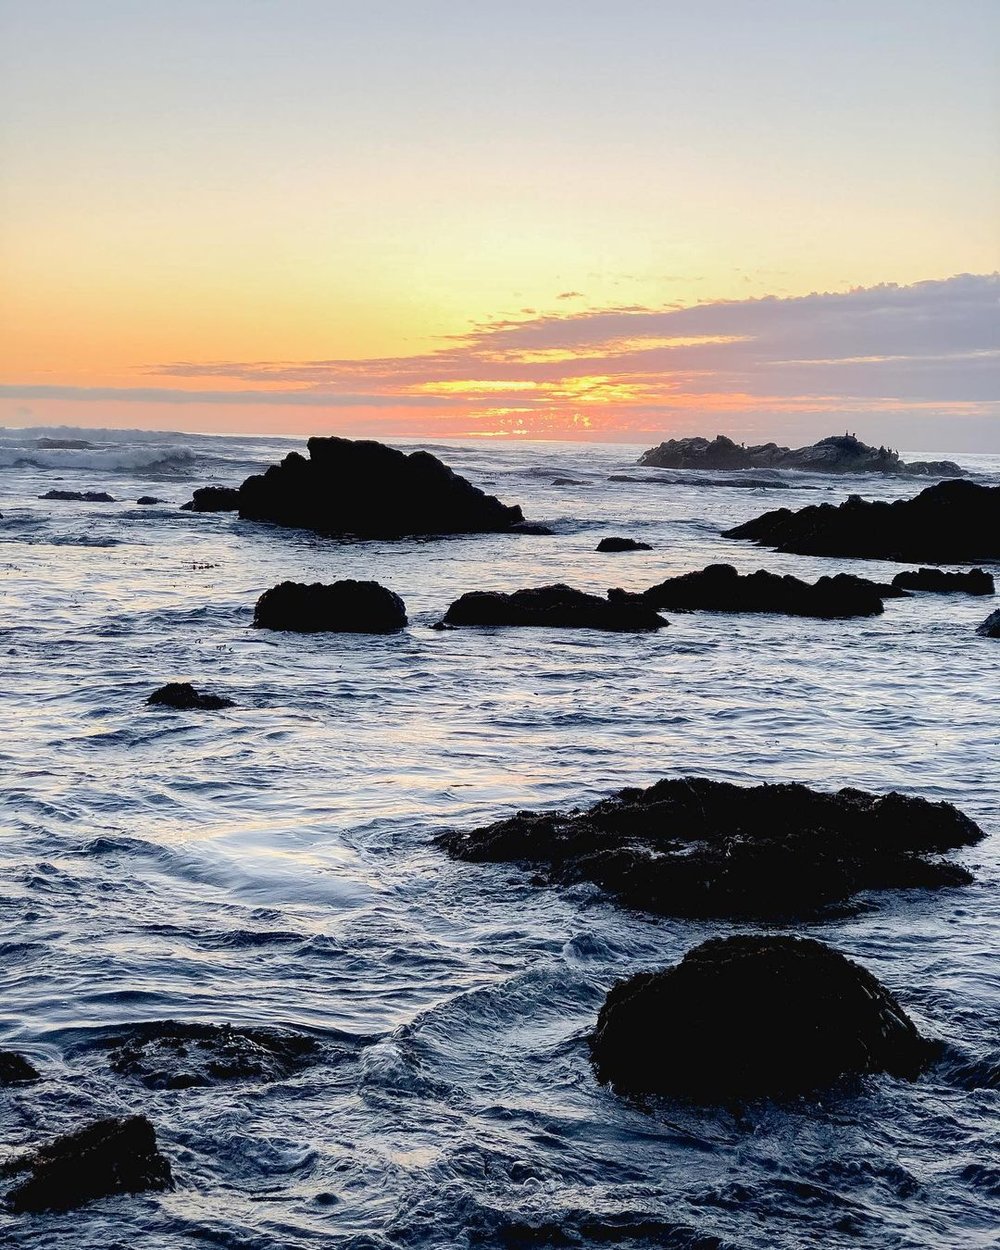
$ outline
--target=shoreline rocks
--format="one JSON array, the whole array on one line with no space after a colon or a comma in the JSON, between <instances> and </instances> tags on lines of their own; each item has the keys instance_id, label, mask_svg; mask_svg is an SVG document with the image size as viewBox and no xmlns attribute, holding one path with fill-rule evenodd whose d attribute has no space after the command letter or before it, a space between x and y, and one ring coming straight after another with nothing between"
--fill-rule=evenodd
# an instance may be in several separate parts
<instances>
[{"instance_id":1,"label":"shoreline rocks","mask_svg":"<svg viewBox=\"0 0 1000 1250\"><path fill-rule=\"evenodd\" d=\"M783 552L823 556L843 556L941 564L1000 559L1000 487L989 487L966 481L946 481L925 489L913 498L891 502L866 501L855 495L840 505L811 505L795 512L784 508L769 512L723 533L725 537L748 539Z\"/></svg>"},{"instance_id":2,"label":"shoreline rocks","mask_svg":"<svg viewBox=\"0 0 1000 1250\"><path fill-rule=\"evenodd\" d=\"M57 489L53 489L38 497L42 500L55 501L90 502L97 503L115 502L115 498L106 492L90 491L77 491Z\"/></svg>"},{"instance_id":3,"label":"shoreline rocks","mask_svg":"<svg viewBox=\"0 0 1000 1250\"><path fill-rule=\"evenodd\" d=\"M883 612L883 598L906 596L902 589L846 574L820 578L813 585L791 575L782 576L762 570L741 576L732 565L710 565L703 570L668 579L642 593L640 598L658 610L703 611L727 613L769 613L829 619L875 616Z\"/></svg>"},{"instance_id":4,"label":"shoreline rocks","mask_svg":"<svg viewBox=\"0 0 1000 1250\"><path fill-rule=\"evenodd\" d=\"M81 1129L57 1138L36 1150L7 1162L0 1170L4 1176L26 1171L31 1174L7 1193L7 1205L16 1213L72 1209L95 1199L118 1194L165 1190L172 1187L173 1179L169 1162L159 1151L153 1126L145 1116L136 1116L102 1118Z\"/></svg>"},{"instance_id":5,"label":"shoreline rocks","mask_svg":"<svg viewBox=\"0 0 1000 1250\"><path fill-rule=\"evenodd\" d=\"M609 552L613 553L646 550L652 550L652 545L626 537L611 536L600 540L596 549L597 552Z\"/></svg>"},{"instance_id":6,"label":"shoreline rocks","mask_svg":"<svg viewBox=\"0 0 1000 1250\"><path fill-rule=\"evenodd\" d=\"M921 568L917 570L898 573L892 580L892 586L904 591L923 591L931 593L961 593L982 596L995 594L994 576L978 568L965 572L946 572L939 569Z\"/></svg>"},{"instance_id":7,"label":"shoreline rocks","mask_svg":"<svg viewBox=\"0 0 1000 1250\"><path fill-rule=\"evenodd\" d=\"M688 952L679 963L663 971L641 973L615 985L607 995L589 1044L597 1078L623 1093L674 1096L705 1104L764 1097L792 1097L828 1088L847 1077L883 1073L914 1080L939 1049L921 1036L894 996L864 968L823 943L809 939L754 934L709 940Z\"/></svg>"},{"instance_id":8,"label":"shoreline rocks","mask_svg":"<svg viewBox=\"0 0 1000 1250\"><path fill-rule=\"evenodd\" d=\"M883 447L875 448L867 445L852 434L825 438L810 446L793 449L770 443L747 447L719 434L713 441L698 437L670 440L646 451L639 458L638 464L655 467L677 469L731 470L777 468L836 474L873 473L886 475L960 477L967 473L954 462L944 461L905 463L896 452Z\"/></svg>"},{"instance_id":9,"label":"shoreline rocks","mask_svg":"<svg viewBox=\"0 0 1000 1250\"><path fill-rule=\"evenodd\" d=\"M985 836L981 828L953 806L892 792L883 796L846 788L834 793L819 792L798 784L743 786L691 777L662 780L645 789L630 788L581 810L541 812L523 811L482 828L441 833L434 841L453 858L469 862L531 865L534 884L567 885L586 882L597 886L619 905L655 914L686 918L771 919L810 918L857 909L857 894L873 890L953 887L972 882L965 868L936 858L947 851L976 844Z\"/></svg>"},{"instance_id":10,"label":"shoreline rocks","mask_svg":"<svg viewBox=\"0 0 1000 1250\"><path fill-rule=\"evenodd\" d=\"M418 450L408 454L375 441L316 437L307 440L308 458L294 451L262 474L248 477L238 489L200 488L185 508L194 511L238 510L241 518L306 529L328 536L351 536L367 539L394 539L408 536L503 532L529 532L519 506L508 506L471 484L430 453Z\"/></svg>"},{"instance_id":11,"label":"shoreline rocks","mask_svg":"<svg viewBox=\"0 0 1000 1250\"><path fill-rule=\"evenodd\" d=\"M668 623L649 606L632 596L613 591L606 598L580 591L562 584L523 589L509 593L495 592L469 592L450 605L440 624L442 628L461 626L509 626L585 628L609 631L653 631L666 627Z\"/></svg>"},{"instance_id":12,"label":"shoreline rocks","mask_svg":"<svg viewBox=\"0 0 1000 1250\"><path fill-rule=\"evenodd\" d=\"M235 706L234 701L224 696L199 692L192 684L184 682L171 682L155 690L146 700L147 705L162 706L177 710L218 710Z\"/></svg>"},{"instance_id":13,"label":"shoreline rocks","mask_svg":"<svg viewBox=\"0 0 1000 1250\"><path fill-rule=\"evenodd\" d=\"M285 581L263 593L256 603L253 622L255 627L281 631L308 633L324 632L386 634L400 631L408 624L404 602L399 596L374 581L341 580L329 585L320 583L307 584Z\"/></svg>"}]
</instances>

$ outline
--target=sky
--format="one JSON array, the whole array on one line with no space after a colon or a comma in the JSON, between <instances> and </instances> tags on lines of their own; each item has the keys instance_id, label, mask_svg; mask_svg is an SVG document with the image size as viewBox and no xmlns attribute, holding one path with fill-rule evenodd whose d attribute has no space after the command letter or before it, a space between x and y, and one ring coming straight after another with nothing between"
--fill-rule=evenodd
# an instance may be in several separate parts
<instances>
[{"instance_id":1,"label":"sky","mask_svg":"<svg viewBox=\"0 0 1000 1250\"><path fill-rule=\"evenodd\" d=\"M120 426L237 432L596 439L647 443L692 433L801 442L846 429L908 449L1000 450L1000 2L978 0L314 0L0 0L0 424Z\"/></svg>"}]
</instances>

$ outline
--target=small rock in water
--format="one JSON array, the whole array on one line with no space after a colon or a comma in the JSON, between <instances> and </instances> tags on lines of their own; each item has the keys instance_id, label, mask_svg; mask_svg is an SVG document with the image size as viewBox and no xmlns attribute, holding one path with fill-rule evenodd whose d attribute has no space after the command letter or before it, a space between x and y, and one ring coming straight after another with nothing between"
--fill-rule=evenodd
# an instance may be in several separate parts
<instances>
[{"instance_id":1,"label":"small rock in water","mask_svg":"<svg viewBox=\"0 0 1000 1250\"><path fill-rule=\"evenodd\" d=\"M605 999L591 1042L592 1059L599 1079L621 1092L675 1096L707 1104L750 1098L794 1096L829 1087L845 1077L883 1072L913 1080L939 1049L921 1036L894 996L865 969L819 941L784 936L748 935L710 940L688 952L677 966L651 973L641 973L614 986Z\"/></svg>"},{"instance_id":2,"label":"small rock in water","mask_svg":"<svg viewBox=\"0 0 1000 1250\"><path fill-rule=\"evenodd\" d=\"M976 632L978 635L990 638L1000 638L1000 608L990 614L982 624L978 626Z\"/></svg>"},{"instance_id":3,"label":"small rock in water","mask_svg":"<svg viewBox=\"0 0 1000 1250\"><path fill-rule=\"evenodd\" d=\"M238 488L218 487L209 486L195 489L192 500L182 505L182 510L201 512L237 511L239 507L240 495Z\"/></svg>"},{"instance_id":4,"label":"small rock in water","mask_svg":"<svg viewBox=\"0 0 1000 1250\"><path fill-rule=\"evenodd\" d=\"M642 550L652 550L651 545L631 538L614 536L601 539L596 549L599 552L622 552Z\"/></svg>"},{"instance_id":5,"label":"small rock in water","mask_svg":"<svg viewBox=\"0 0 1000 1250\"><path fill-rule=\"evenodd\" d=\"M610 591L607 598L579 591L565 585L558 584L544 587L524 589L509 593L495 592L471 592L462 596L450 606L441 623L445 626L530 626L596 629L610 631L651 631L666 627L668 623L647 605L619 591Z\"/></svg>"},{"instance_id":6,"label":"small rock in water","mask_svg":"<svg viewBox=\"0 0 1000 1250\"><path fill-rule=\"evenodd\" d=\"M158 1151L154 1127L144 1115L101 1119L73 1133L60 1137L31 1153L14 1159L2 1167L4 1176L28 1170L32 1174L8 1192L7 1205L15 1212L35 1212L71 1209L98 1198L117 1194L169 1189L173 1184L169 1161Z\"/></svg>"},{"instance_id":7,"label":"small rock in water","mask_svg":"<svg viewBox=\"0 0 1000 1250\"><path fill-rule=\"evenodd\" d=\"M318 1042L308 1035L274 1027L236 1028L229 1025L220 1025L163 1021L134 1026L125 1038L113 1039L110 1063L113 1070L121 1074L135 1077L150 1089L176 1089L208 1086L235 1081L272 1082L286 1078L315 1060L319 1052Z\"/></svg>"},{"instance_id":8,"label":"small rock in water","mask_svg":"<svg viewBox=\"0 0 1000 1250\"><path fill-rule=\"evenodd\" d=\"M256 603L253 622L256 627L290 632L337 632L383 634L398 632L407 625L405 605L399 596L374 581L342 580L329 585L319 583L305 584L286 581L265 592Z\"/></svg>"},{"instance_id":9,"label":"small rock in water","mask_svg":"<svg viewBox=\"0 0 1000 1250\"><path fill-rule=\"evenodd\" d=\"M105 492L88 491L84 492L67 490L53 489L38 498L44 500L90 502L115 502L114 497Z\"/></svg>"},{"instance_id":10,"label":"small rock in water","mask_svg":"<svg viewBox=\"0 0 1000 1250\"><path fill-rule=\"evenodd\" d=\"M234 701L224 696L202 693L189 683L171 682L154 691L146 700L147 704L167 707L182 710L217 710L235 706Z\"/></svg>"},{"instance_id":11,"label":"small rock in water","mask_svg":"<svg viewBox=\"0 0 1000 1250\"><path fill-rule=\"evenodd\" d=\"M32 1083L41 1079L40 1074L31 1063L15 1052L7 1051L0 1051L0 1087L18 1084Z\"/></svg>"},{"instance_id":12,"label":"small rock in water","mask_svg":"<svg viewBox=\"0 0 1000 1250\"><path fill-rule=\"evenodd\" d=\"M974 595L992 595L995 589L993 576L982 569L978 568L969 571L949 572L933 568L921 568L917 570L898 573L892 580L893 587L908 591L924 591L934 593L964 593Z\"/></svg>"},{"instance_id":13,"label":"small rock in water","mask_svg":"<svg viewBox=\"0 0 1000 1250\"><path fill-rule=\"evenodd\" d=\"M159 504L163 502L160 498L147 495L145 495L138 498L136 504L146 506Z\"/></svg>"}]
</instances>

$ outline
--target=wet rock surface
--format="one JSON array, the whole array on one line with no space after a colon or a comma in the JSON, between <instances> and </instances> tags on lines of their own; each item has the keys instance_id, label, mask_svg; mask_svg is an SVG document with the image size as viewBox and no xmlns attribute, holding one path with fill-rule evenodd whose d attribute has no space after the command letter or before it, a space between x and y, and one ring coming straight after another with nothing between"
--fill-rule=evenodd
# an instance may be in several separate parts
<instances>
[{"instance_id":1,"label":"wet rock surface","mask_svg":"<svg viewBox=\"0 0 1000 1250\"><path fill-rule=\"evenodd\" d=\"M256 627L289 632L337 632L383 634L397 632L407 625L405 605L399 596L374 581L341 580L332 584L283 582L264 593L256 603L253 622Z\"/></svg>"},{"instance_id":2,"label":"wet rock surface","mask_svg":"<svg viewBox=\"0 0 1000 1250\"><path fill-rule=\"evenodd\" d=\"M317 1060L321 1051L318 1042L308 1035L274 1027L237 1028L229 1025L195 1024L172 1021L158 1021L132 1027L122 1036L109 1040L109 1062L114 1071L137 1079L150 1089L177 1089L209 1086L239 1081L266 1083L285 1079Z\"/></svg>"},{"instance_id":3,"label":"wet rock surface","mask_svg":"<svg viewBox=\"0 0 1000 1250\"><path fill-rule=\"evenodd\" d=\"M53 489L38 497L42 500L76 502L115 502L115 498L106 492L90 491L80 491Z\"/></svg>"},{"instance_id":4,"label":"wet rock surface","mask_svg":"<svg viewBox=\"0 0 1000 1250\"><path fill-rule=\"evenodd\" d=\"M5 1176L27 1171L30 1175L7 1193L7 1205L15 1212L35 1212L70 1209L99 1198L117 1194L164 1190L172 1186L170 1163L159 1151L153 1126L144 1115L99 1120L75 1132L57 1138L29 1154L18 1157L0 1169Z\"/></svg>"},{"instance_id":5,"label":"wet rock surface","mask_svg":"<svg viewBox=\"0 0 1000 1250\"><path fill-rule=\"evenodd\" d=\"M473 485L427 451L415 451L408 454L374 441L330 437L308 439L308 459L295 451L263 474L250 476L230 496L209 495L197 490L187 509L198 511L237 507L241 518L312 530L328 536L345 535L375 539L390 539L413 535L437 535L510 531L524 519L520 507L506 505Z\"/></svg>"},{"instance_id":6,"label":"wet rock surface","mask_svg":"<svg viewBox=\"0 0 1000 1250\"><path fill-rule=\"evenodd\" d=\"M182 505L182 510L201 512L237 511L239 507L240 497L238 488L208 486L196 489L191 500Z\"/></svg>"},{"instance_id":7,"label":"wet rock surface","mask_svg":"<svg viewBox=\"0 0 1000 1250\"><path fill-rule=\"evenodd\" d=\"M936 888L968 884L972 878L965 868L936 858L940 853L980 842L984 831L953 806L895 793L879 796L850 788L827 794L796 784L742 786L700 778L664 779L645 789L627 789L586 809L565 812L520 812L509 818L472 831L448 831L434 840L454 858L471 862L508 862L530 865L539 872L538 883L568 884L589 882L603 889L620 904L652 913L691 918L808 918L845 911L862 891L902 888Z\"/></svg>"},{"instance_id":8,"label":"wet rock surface","mask_svg":"<svg viewBox=\"0 0 1000 1250\"><path fill-rule=\"evenodd\" d=\"M37 1082L41 1079L40 1074L32 1064L17 1052L5 1051L0 1051L0 1087Z\"/></svg>"},{"instance_id":9,"label":"wet rock surface","mask_svg":"<svg viewBox=\"0 0 1000 1250\"><path fill-rule=\"evenodd\" d=\"M157 689L146 700L147 704L181 710L217 710L235 706L234 701L224 696L200 692L190 683L171 682Z\"/></svg>"},{"instance_id":10,"label":"wet rock surface","mask_svg":"<svg viewBox=\"0 0 1000 1250\"><path fill-rule=\"evenodd\" d=\"M655 467L683 469L732 470L770 468L792 469L828 473L870 473L918 476L961 477L966 472L952 461L905 463L896 452L883 447L876 448L866 445L854 435L831 436L807 447L792 449L771 443L747 447L719 434L714 440L696 437L668 441L646 451L640 456L639 463Z\"/></svg>"},{"instance_id":11,"label":"wet rock surface","mask_svg":"<svg viewBox=\"0 0 1000 1250\"><path fill-rule=\"evenodd\" d=\"M1000 608L990 614L982 624L977 627L976 633L981 636L992 638L1000 638Z\"/></svg>"},{"instance_id":12,"label":"wet rock surface","mask_svg":"<svg viewBox=\"0 0 1000 1250\"><path fill-rule=\"evenodd\" d=\"M442 626L532 626L593 629L613 631L650 631L665 627L668 623L644 602L621 592L610 592L607 598L579 591L561 584L525 589L509 593L495 592L471 592L462 596L451 605L441 622Z\"/></svg>"},{"instance_id":13,"label":"wet rock surface","mask_svg":"<svg viewBox=\"0 0 1000 1250\"><path fill-rule=\"evenodd\" d=\"M611 536L600 540L596 549L599 552L626 552L642 550L652 550L652 545L626 537Z\"/></svg>"},{"instance_id":14,"label":"wet rock surface","mask_svg":"<svg viewBox=\"0 0 1000 1250\"><path fill-rule=\"evenodd\" d=\"M939 1049L921 1036L894 996L864 968L821 942L785 936L749 935L709 940L686 954L680 963L666 970L639 974L614 986L607 996L589 1044L597 1077L623 1093L667 1095L711 1103L760 1097L789 1097L827 1088L848 1077L882 1072L913 1080Z\"/></svg>"},{"instance_id":15,"label":"wet rock surface","mask_svg":"<svg viewBox=\"0 0 1000 1250\"><path fill-rule=\"evenodd\" d=\"M917 570L899 573L892 580L892 586L903 591L922 591L934 593L962 593L974 595L992 595L995 589L993 576L979 568L964 572L947 572L932 568L921 568Z\"/></svg>"},{"instance_id":16,"label":"wet rock surface","mask_svg":"<svg viewBox=\"0 0 1000 1250\"><path fill-rule=\"evenodd\" d=\"M741 576L732 565L710 565L703 570L668 579L642 593L641 598L657 609L696 610L729 613L773 613L831 619L878 615L883 612L883 597L901 597L903 590L850 575L822 577L813 585L791 575L778 575L762 570Z\"/></svg>"},{"instance_id":17,"label":"wet rock surface","mask_svg":"<svg viewBox=\"0 0 1000 1250\"><path fill-rule=\"evenodd\" d=\"M726 532L724 536L749 539L784 552L936 563L963 563L980 560L1000 559L1000 487L989 487L966 481L946 481L927 488L914 498L892 502L866 501L855 495L839 506L824 504L795 511L784 509L774 510Z\"/></svg>"}]
</instances>

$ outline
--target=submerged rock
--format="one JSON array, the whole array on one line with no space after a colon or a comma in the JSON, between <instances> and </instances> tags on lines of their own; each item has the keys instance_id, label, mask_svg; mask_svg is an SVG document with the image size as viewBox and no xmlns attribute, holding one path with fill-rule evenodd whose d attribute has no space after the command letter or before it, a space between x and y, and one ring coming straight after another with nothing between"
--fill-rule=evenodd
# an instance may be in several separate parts
<instances>
[{"instance_id":1,"label":"submerged rock","mask_svg":"<svg viewBox=\"0 0 1000 1250\"><path fill-rule=\"evenodd\" d=\"M596 549L599 552L624 552L642 550L652 550L651 545L631 538L614 536L601 539Z\"/></svg>"},{"instance_id":2,"label":"submerged rock","mask_svg":"<svg viewBox=\"0 0 1000 1250\"><path fill-rule=\"evenodd\" d=\"M797 511L778 509L725 532L724 536L749 539L784 552L939 563L962 563L1000 558L1000 487L989 487L966 481L946 481L927 488L914 498L892 502L866 501L855 495L839 506L827 504L809 506Z\"/></svg>"},{"instance_id":3,"label":"submerged rock","mask_svg":"<svg viewBox=\"0 0 1000 1250\"><path fill-rule=\"evenodd\" d=\"M287 1078L316 1060L320 1049L315 1039L304 1034L274 1027L235 1028L229 1025L220 1025L163 1021L132 1026L125 1037L111 1039L110 1066L118 1073L136 1078L150 1089L175 1089L209 1086L236 1081L271 1082Z\"/></svg>"},{"instance_id":4,"label":"submerged rock","mask_svg":"<svg viewBox=\"0 0 1000 1250\"><path fill-rule=\"evenodd\" d=\"M722 470L786 468L826 473L872 473L911 476L960 477L966 472L952 461L904 463L896 452L883 447L876 448L866 445L854 435L832 436L806 447L793 449L770 443L747 447L721 435L711 441L699 437L667 441L644 452L637 463L662 468Z\"/></svg>"},{"instance_id":5,"label":"submerged rock","mask_svg":"<svg viewBox=\"0 0 1000 1250\"><path fill-rule=\"evenodd\" d=\"M191 683L171 682L157 689L146 700L147 704L167 707L182 710L217 710L235 706L234 701L224 696L199 692Z\"/></svg>"},{"instance_id":6,"label":"submerged rock","mask_svg":"<svg viewBox=\"0 0 1000 1250\"><path fill-rule=\"evenodd\" d=\"M88 491L83 492L67 490L53 489L38 497L43 500L89 502L115 502L115 498L106 492Z\"/></svg>"},{"instance_id":7,"label":"submerged rock","mask_svg":"<svg viewBox=\"0 0 1000 1250\"><path fill-rule=\"evenodd\" d=\"M235 511L239 509L240 497L238 488L208 486L196 489L191 500L182 505L182 510L205 512Z\"/></svg>"},{"instance_id":8,"label":"submerged rock","mask_svg":"<svg viewBox=\"0 0 1000 1250\"><path fill-rule=\"evenodd\" d=\"M611 631L650 631L665 627L668 623L646 604L621 592L610 592L607 598L579 591L565 585L558 584L544 587L524 589L509 593L495 592L471 592L463 595L450 606L441 622L441 626L532 626L597 629Z\"/></svg>"},{"instance_id":9,"label":"submerged rock","mask_svg":"<svg viewBox=\"0 0 1000 1250\"><path fill-rule=\"evenodd\" d=\"M967 884L973 879L963 867L927 857L977 843L984 832L954 806L895 793L878 796L851 788L824 794L798 784L743 786L701 778L663 779L646 789L627 789L586 809L567 812L523 812L480 829L444 832L435 841L455 858L472 862L508 862L530 864L543 881L559 884L589 882L603 888L620 904L653 913L683 917L767 918L808 917L840 910L861 891L900 888L934 888Z\"/></svg>"},{"instance_id":10,"label":"submerged rock","mask_svg":"<svg viewBox=\"0 0 1000 1250\"><path fill-rule=\"evenodd\" d=\"M728 478L680 477L641 476L617 474L607 477L608 482L626 482L649 485L654 484L666 486L689 485L701 487L712 486L752 489L772 489L781 490L790 489L789 483L774 479L739 477ZM802 486L797 484L796 489L814 490L820 488L812 486Z\"/></svg>"},{"instance_id":11,"label":"submerged rock","mask_svg":"<svg viewBox=\"0 0 1000 1250\"><path fill-rule=\"evenodd\" d=\"M256 627L282 631L305 632L343 632L381 634L396 632L406 627L407 619L404 602L399 596L374 581L341 580L330 585L315 583L310 585L286 581L265 592L257 601L253 622Z\"/></svg>"},{"instance_id":12,"label":"submerged rock","mask_svg":"<svg viewBox=\"0 0 1000 1250\"><path fill-rule=\"evenodd\" d=\"M21 1055L10 1051L0 1051L0 1087L18 1084L32 1083L41 1079L40 1074L34 1066Z\"/></svg>"},{"instance_id":13,"label":"submerged rock","mask_svg":"<svg viewBox=\"0 0 1000 1250\"><path fill-rule=\"evenodd\" d=\"M145 495L140 497L136 500L137 505L148 506L160 504L164 501L159 498L154 496Z\"/></svg>"},{"instance_id":14,"label":"submerged rock","mask_svg":"<svg viewBox=\"0 0 1000 1250\"><path fill-rule=\"evenodd\" d=\"M741 576L733 566L718 563L702 570L668 579L642 593L641 598L656 609L695 610L730 613L771 613L831 619L879 615L883 610L882 598L902 596L902 590L850 575L823 576L813 585L790 575L781 576L762 570Z\"/></svg>"},{"instance_id":15,"label":"submerged rock","mask_svg":"<svg viewBox=\"0 0 1000 1250\"><path fill-rule=\"evenodd\" d=\"M187 507L195 511L237 507L242 518L313 530L324 535L351 535L362 538L392 539L410 535L434 535L512 531L523 519L520 507L506 505L476 487L428 452L418 450L408 454L374 441L330 437L308 439L308 459L295 451L263 474L248 477L238 489L236 501L199 491Z\"/></svg>"},{"instance_id":16,"label":"submerged rock","mask_svg":"<svg viewBox=\"0 0 1000 1250\"><path fill-rule=\"evenodd\" d=\"M925 591L935 593L964 593L974 595L992 595L995 589L993 576L983 570L978 568L965 572L948 572L931 568L921 568L914 571L901 572L892 579L892 586L905 591Z\"/></svg>"},{"instance_id":17,"label":"submerged rock","mask_svg":"<svg viewBox=\"0 0 1000 1250\"><path fill-rule=\"evenodd\" d=\"M819 941L784 936L748 935L710 940L687 953L678 965L654 973L642 973L614 986L603 1004L590 1045L597 1077L622 1092L665 1095L712 1103L765 1096L787 1097L827 1088L845 1077L883 1072L913 1080L938 1051L934 1044L922 1038L894 996L865 969Z\"/></svg>"},{"instance_id":18,"label":"submerged rock","mask_svg":"<svg viewBox=\"0 0 1000 1250\"><path fill-rule=\"evenodd\" d=\"M169 1189L173 1184L169 1161L158 1151L154 1127L145 1116L103 1118L84 1128L56 1139L30 1154L19 1157L4 1165L2 1171L5 1176L27 1170L31 1175L8 1192L7 1203L14 1212L35 1212L71 1209L98 1198L117 1194Z\"/></svg>"},{"instance_id":19,"label":"submerged rock","mask_svg":"<svg viewBox=\"0 0 1000 1250\"><path fill-rule=\"evenodd\" d=\"M982 624L977 627L976 633L981 636L992 638L1000 638L1000 608L990 614Z\"/></svg>"}]
</instances>

